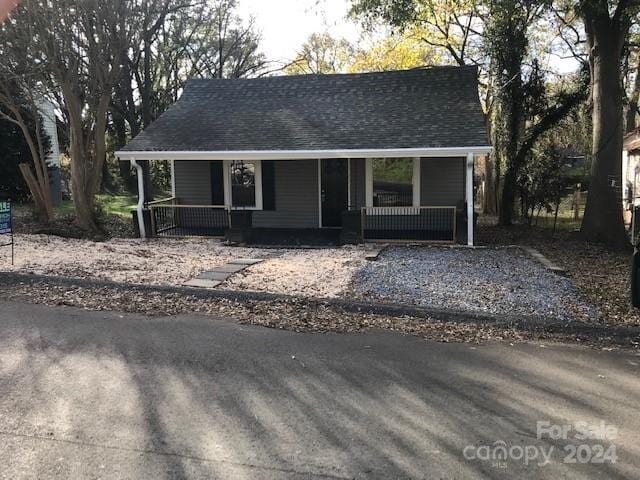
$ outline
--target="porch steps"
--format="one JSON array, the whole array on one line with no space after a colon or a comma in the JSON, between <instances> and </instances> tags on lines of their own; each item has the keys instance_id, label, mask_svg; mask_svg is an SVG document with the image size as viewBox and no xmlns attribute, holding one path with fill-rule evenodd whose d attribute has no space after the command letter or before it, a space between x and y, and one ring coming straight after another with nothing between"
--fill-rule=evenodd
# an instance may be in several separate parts
<instances>
[{"instance_id":1,"label":"porch steps","mask_svg":"<svg viewBox=\"0 0 640 480\"><path fill-rule=\"evenodd\" d=\"M209 271L205 271L201 273L195 278L185 282L184 285L187 286L201 288L215 288L235 273L239 272L250 266L263 261L263 259L239 258L230 261Z\"/></svg>"}]
</instances>

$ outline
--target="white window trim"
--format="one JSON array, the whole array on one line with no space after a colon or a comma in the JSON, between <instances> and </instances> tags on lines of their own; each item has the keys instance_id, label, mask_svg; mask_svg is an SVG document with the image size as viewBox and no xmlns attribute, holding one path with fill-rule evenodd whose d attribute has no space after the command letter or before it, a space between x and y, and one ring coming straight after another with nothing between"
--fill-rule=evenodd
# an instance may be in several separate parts
<instances>
[{"instance_id":1,"label":"white window trim","mask_svg":"<svg viewBox=\"0 0 640 480\"><path fill-rule=\"evenodd\" d=\"M256 205L251 207L235 206L232 205L231 171L230 169L231 163L235 160L223 160L223 173L224 195L225 203L231 210L263 210L262 178L261 160L244 160L247 163L253 163L255 166L255 191Z\"/></svg>"},{"instance_id":2,"label":"white window trim","mask_svg":"<svg viewBox=\"0 0 640 480\"><path fill-rule=\"evenodd\" d=\"M421 166L421 157L414 157L413 160L412 189L412 207L419 207L421 203L421 186L420 182ZM365 165L365 177L366 197L365 201L366 207L373 207L373 158L367 158Z\"/></svg>"}]
</instances>

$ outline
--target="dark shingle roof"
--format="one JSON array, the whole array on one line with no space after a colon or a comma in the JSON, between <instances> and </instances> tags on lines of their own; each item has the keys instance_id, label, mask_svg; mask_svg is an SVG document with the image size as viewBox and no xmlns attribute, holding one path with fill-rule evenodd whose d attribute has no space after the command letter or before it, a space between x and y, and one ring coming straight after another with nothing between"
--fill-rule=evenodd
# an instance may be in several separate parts
<instances>
[{"instance_id":1,"label":"dark shingle roof","mask_svg":"<svg viewBox=\"0 0 640 480\"><path fill-rule=\"evenodd\" d=\"M484 116L480 107L476 67L435 67L437 68L357 74L283 76L252 79L194 80L189 81L179 101L125 147L123 151L223 151L246 150L308 150L465 147L488 145Z\"/></svg>"}]
</instances>

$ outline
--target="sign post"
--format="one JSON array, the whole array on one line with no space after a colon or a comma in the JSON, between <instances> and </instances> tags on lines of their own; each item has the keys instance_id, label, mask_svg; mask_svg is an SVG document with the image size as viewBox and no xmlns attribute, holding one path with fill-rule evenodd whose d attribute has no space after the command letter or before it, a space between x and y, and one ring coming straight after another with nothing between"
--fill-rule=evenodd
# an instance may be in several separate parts
<instances>
[{"instance_id":1,"label":"sign post","mask_svg":"<svg viewBox=\"0 0 640 480\"><path fill-rule=\"evenodd\" d=\"M11 264L14 265L14 242L12 228L12 212L11 199L7 200L0 200L0 247L9 246L11 247ZM8 242L5 240L7 235L9 238Z\"/></svg>"}]
</instances>

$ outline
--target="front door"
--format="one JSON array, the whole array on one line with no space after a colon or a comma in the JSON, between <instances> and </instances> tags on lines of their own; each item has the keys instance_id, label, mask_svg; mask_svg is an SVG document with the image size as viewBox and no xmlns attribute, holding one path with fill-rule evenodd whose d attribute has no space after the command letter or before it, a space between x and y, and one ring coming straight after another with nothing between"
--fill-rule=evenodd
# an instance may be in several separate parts
<instances>
[{"instance_id":1,"label":"front door","mask_svg":"<svg viewBox=\"0 0 640 480\"><path fill-rule=\"evenodd\" d=\"M321 159L321 197L322 219L322 227L341 227L341 215L348 207L348 159Z\"/></svg>"}]
</instances>

